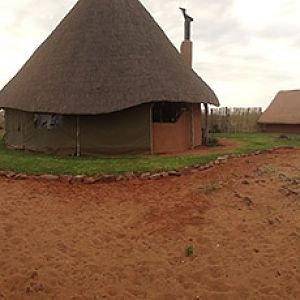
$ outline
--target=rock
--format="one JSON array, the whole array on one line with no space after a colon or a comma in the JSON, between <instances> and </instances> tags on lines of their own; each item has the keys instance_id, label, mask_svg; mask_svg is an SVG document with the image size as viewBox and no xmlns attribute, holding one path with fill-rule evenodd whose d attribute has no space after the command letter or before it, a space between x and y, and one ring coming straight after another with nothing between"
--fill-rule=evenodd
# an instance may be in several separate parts
<instances>
[{"instance_id":1,"label":"rock","mask_svg":"<svg viewBox=\"0 0 300 300\"><path fill-rule=\"evenodd\" d=\"M7 171L6 173L5 171L5 177L10 178L14 178L16 175L16 173L11 171Z\"/></svg>"},{"instance_id":2,"label":"rock","mask_svg":"<svg viewBox=\"0 0 300 300\"><path fill-rule=\"evenodd\" d=\"M141 180L142 179L149 179L151 175L151 173L149 172L147 172L140 175Z\"/></svg>"},{"instance_id":3,"label":"rock","mask_svg":"<svg viewBox=\"0 0 300 300\"><path fill-rule=\"evenodd\" d=\"M291 189L287 189L286 192L286 196L288 197L293 195L297 195L300 194L296 191Z\"/></svg>"},{"instance_id":4,"label":"rock","mask_svg":"<svg viewBox=\"0 0 300 300\"><path fill-rule=\"evenodd\" d=\"M193 174L195 174L199 172L199 169L192 169L191 172Z\"/></svg>"},{"instance_id":5,"label":"rock","mask_svg":"<svg viewBox=\"0 0 300 300\"><path fill-rule=\"evenodd\" d=\"M222 160L226 160L230 157L226 155L227 156L222 156L217 158L217 160L222 161Z\"/></svg>"},{"instance_id":6,"label":"rock","mask_svg":"<svg viewBox=\"0 0 300 300\"><path fill-rule=\"evenodd\" d=\"M242 196L239 194L241 193L235 192L234 195L236 198L240 198L241 200Z\"/></svg>"},{"instance_id":7,"label":"rock","mask_svg":"<svg viewBox=\"0 0 300 300\"><path fill-rule=\"evenodd\" d=\"M101 175L103 176L99 176L96 180L96 182L103 183L109 183L114 182L116 181L116 177L113 175Z\"/></svg>"},{"instance_id":8,"label":"rock","mask_svg":"<svg viewBox=\"0 0 300 300\"><path fill-rule=\"evenodd\" d=\"M168 172L169 176L175 176L180 177L181 175L182 174L178 171L170 171Z\"/></svg>"},{"instance_id":9,"label":"rock","mask_svg":"<svg viewBox=\"0 0 300 300\"><path fill-rule=\"evenodd\" d=\"M59 176L54 175L50 174L44 174L46 175L42 175L38 176L40 177L40 179L51 181L55 181L59 180Z\"/></svg>"},{"instance_id":10,"label":"rock","mask_svg":"<svg viewBox=\"0 0 300 300\"><path fill-rule=\"evenodd\" d=\"M24 180L28 179L28 176L25 174L17 174L14 178L17 180Z\"/></svg>"},{"instance_id":11,"label":"rock","mask_svg":"<svg viewBox=\"0 0 300 300\"><path fill-rule=\"evenodd\" d=\"M72 179L72 176L64 175L62 176L60 176L59 180L64 183L71 183Z\"/></svg>"},{"instance_id":12,"label":"rock","mask_svg":"<svg viewBox=\"0 0 300 300\"><path fill-rule=\"evenodd\" d=\"M161 178L162 177L160 173L157 173L152 175L150 177L151 180L157 180Z\"/></svg>"},{"instance_id":13,"label":"rock","mask_svg":"<svg viewBox=\"0 0 300 300\"><path fill-rule=\"evenodd\" d=\"M37 279L38 277L38 273L39 272L35 271L31 274L30 278L33 279Z\"/></svg>"},{"instance_id":14,"label":"rock","mask_svg":"<svg viewBox=\"0 0 300 300\"><path fill-rule=\"evenodd\" d=\"M254 204L252 200L250 200L252 199L248 197L244 197L243 200L245 204L249 207L250 207Z\"/></svg>"},{"instance_id":15,"label":"rock","mask_svg":"<svg viewBox=\"0 0 300 300\"><path fill-rule=\"evenodd\" d=\"M269 151L264 149L260 151L262 155L263 154L269 153Z\"/></svg>"},{"instance_id":16,"label":"rock","mask_svg":"<svg viewBox=\"0 0 300 300\"><path fill-rule=\"evenodd\" d=\"M115 179L116 182L125 181L127 178L125 176L119 175L121 176L117 176Z\"/></svg>"},{"instance_id":17,"label":"rock","mask_svg":"<svg viewBox=\"0 0 300 300\"><path fill-rule=\"evenodd\" d=\"M242 180L241 183L245 185L249 185L250 183L250 182L246 180Z\"/></svg>"},{"instance_id":18,"label":"rock","mask_svg":"<svg viewBox=\"0 0 300 300\"><path fill-rule=\"evenodd\" d=\"M192 170L192 168L188 167L186 167L180 171L182 175L186 175L191 174Z\"/></svg>"},{"instance_id":19,"label":"rock","mask_svg":"<svg viewBox=\"0 0 300 300\"><path fill-rule=\"evenodd\" d=\"M34 290L36 293L41 292L43 292L45 289L44 285L42 283L38 283L34 285Z\"/></svg>"},{"instance_id":20,"label":"rock","mask_svg":"<svg viewBox=\"0 0 300 300\"><path fill-rule=\"evenodd\" d=\"M83 182L85 184L95 184L97 182L96 178L92 177L84 177Z\"/></svg>"},{"instance_id":21,"label":"rock","mask_svg":"<svg viewBox=\"0 0 300 300\"><path fill-rule=\"evenodd\" d=\"M137 177L135 173L133 172L128 172L124 174L125 177L129 179L133 179Z\"/></svg>"},{"instance_id":22,"label":"rock","mask_svg":"<svg viewBox=\"0 0 300 300\"><path fill-rule=\"evenodd\" d=\"M161 177L168 177L169 176L168 172L161 172L160 175L161 173Z\"/></svg>"},{"instance_id":23,"label":"rock","mask_svg":"<svg viewBox=\"0 0 300 300\"><path fill-rule=\"evenodd\" d=\"M0 171L0 176L2 176L6 177L7 171Z\"/></svg>"},{"instance_id":24,"label":"rock","mask_svg":"<svg viewBox=\"0 0 300 300\"><path fill-rule=\"evenodd\" d=\"M207 164L202 167L203 170L207 170L214 166L214 163L211 162Z\"/></svg>"},{"instance_id":25,"label":"rock","mask_svg":"<svg viewBox=\"0 0 300 300\"><path fill-rule=\"evenodd\" d=\"M77 176L73 176L71 180L72 183L82 183L85 177L84 175L75 175Z\"/></svg>"},{"instance_id":26,"label":"rock","mask_svg":"<svg viewBox=\"0 0 300 300\"><path fill-rule=\"evenodd\" d=\"M205 166L202 166L198 168L198 171L202 171L206 170Z\"/></svg>"}]
</instances>

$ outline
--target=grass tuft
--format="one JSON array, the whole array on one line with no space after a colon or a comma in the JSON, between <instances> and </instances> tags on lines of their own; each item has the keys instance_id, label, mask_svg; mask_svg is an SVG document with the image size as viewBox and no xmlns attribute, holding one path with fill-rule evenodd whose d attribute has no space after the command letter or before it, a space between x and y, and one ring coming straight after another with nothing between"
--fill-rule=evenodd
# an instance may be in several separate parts
<instances>
[{"instance_id":1,"label":"grass tuft","mask_svg":"<svg viewBox=\"0 0 300 300\"><path fill-rule=\"evenodd\" d=\"M208 183L199 187L198 190L207 195L212 193L222 188L222 185L218 182L211 182L213 183Z\"/></svg>"}]
</instances>

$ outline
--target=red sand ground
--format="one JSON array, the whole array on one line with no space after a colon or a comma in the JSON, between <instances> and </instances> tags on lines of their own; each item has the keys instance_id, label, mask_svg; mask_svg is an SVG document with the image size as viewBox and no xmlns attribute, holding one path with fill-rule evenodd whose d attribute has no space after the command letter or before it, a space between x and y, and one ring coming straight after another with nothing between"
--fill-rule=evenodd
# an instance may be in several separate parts
<instances>
[{"instance_id":1,"label":"red sand ground","mask_svg":"<svg viewBox=\"0 0 300 300\"><path fill-rule=\"evenodd\" d=\"M255 157L230 160L227 164L218 166L206 171L177 178L167 178L157 181L137 181L89 186L50 182L0 180L0 299L156 299L160 300L191 299L300 299L300 150L281 150L274 154L266 154ZM184 250L189 245L194 245L194 257L184 257Z\"/></svg>"}]
</instances>

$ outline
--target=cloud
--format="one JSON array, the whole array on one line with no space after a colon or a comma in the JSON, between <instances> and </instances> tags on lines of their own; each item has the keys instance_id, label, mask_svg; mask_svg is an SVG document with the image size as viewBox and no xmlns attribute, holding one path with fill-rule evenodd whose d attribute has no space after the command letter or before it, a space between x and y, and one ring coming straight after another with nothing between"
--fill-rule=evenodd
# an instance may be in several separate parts
<instances>
[{"instance_id":1,"label":"cloud","mask_svg":"<svg viewBox=\"0 0 300 300\"><path fill-rule=\"evenodd\" d=\"M194 68L216 91L223 105L232 106L261 106L266 107L278 90L283 89L299 89L300 67L300 41L299 37L300 25L300 2L296 0L217 0L213 1L201 0L140 0L151 13L178 49L183 37L183 18L178 6L187 6L188 12L195 18L192 27L194 46ZM73 0L56 1L36 0L9 0L11 1L0 1L0 89L14 75L30 56L36 48L40 45L77 1Z\"/></svg>"}]
</instances>

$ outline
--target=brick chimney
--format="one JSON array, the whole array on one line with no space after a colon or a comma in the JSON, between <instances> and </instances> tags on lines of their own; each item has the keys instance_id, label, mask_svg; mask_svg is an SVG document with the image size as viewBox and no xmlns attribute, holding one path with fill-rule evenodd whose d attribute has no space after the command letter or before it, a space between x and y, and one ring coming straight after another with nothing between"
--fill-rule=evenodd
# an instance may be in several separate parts
<instances>
[{"instance_id":1,"label":"brick chimney","mask_svg":"<svg viewBox=\"0 0 300 300\"><path fill-rule=\"evenodd\" d=\"M192 67L193 61L193 45L192 41L188 40L184 40L181 45L180 52L182 57L187 64Z\"/></svg>"}]
</instances>

